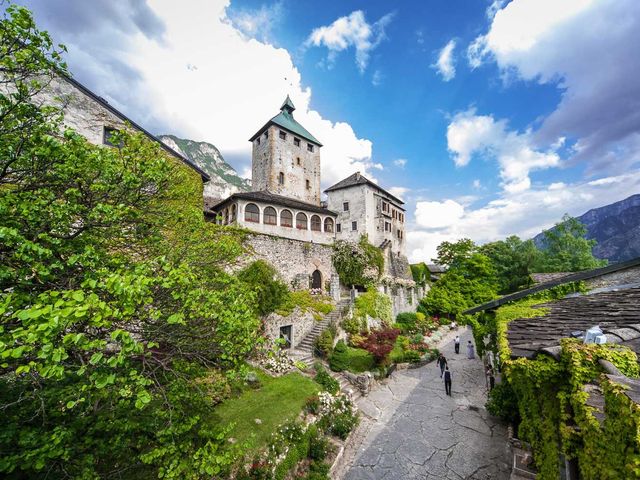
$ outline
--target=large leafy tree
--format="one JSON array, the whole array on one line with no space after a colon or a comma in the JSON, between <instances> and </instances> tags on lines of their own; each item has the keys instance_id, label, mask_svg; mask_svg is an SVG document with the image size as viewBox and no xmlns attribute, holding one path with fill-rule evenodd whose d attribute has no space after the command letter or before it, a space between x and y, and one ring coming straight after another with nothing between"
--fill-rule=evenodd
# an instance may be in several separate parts
<instances>
[{"instance_id":1,"label":"large leafy tree","mask_svg":"<svg viewBox=\"0 0 640 480\"><path fill-rule=\"evenodd\" d=\"M420 303L419 309L430 315L439 315L454 316L473 306L494 299L497 293L497 281L494 267L489 257L478 252L478 248L471 240L463 239L458 242L444 242L438 248L438 262L449 265L447 272L433 285L425 297Z\"/></svg>"},{"instance_id":2,"label":"large leafy tree","mask_svg":"<svg viewBox=\"0 0 640 480\"><path fill-rule=\"evenodd\" d=\"M530 286L532 281L530 276L540 258L540 252L536 247L532 240L523 241L518 237L514 235L508 237L504 240L488 243L480 247L479 251L490 258L495 269L498 285L498 292L501 294L508 294Z\"/></svg>"},{"instance_id":3,"label":"large leafy tree","mask_svg":"<svg viewBox=\"0 0 640 480\"><path fill-rule=\"evenodd\" d=\"M576 219L565 214L560 222L550 229L544 232L543 249L536 266L538 272L571 272L596 268L607 265L607 260L596 259L593 255L592 250L597 241L586 239L587 228Z\"/></svg>"},{"instance_id":4,"label":"large leafy tree","mask_svg":"<svg viewBox=\"0 0 640 480\"><path fill-rule=\"evenodd\" d=\"M219 372L233 376L255 343L257 328L255 295L241 282L223 271L243 249L233 230L204 222L201 210L199 177L139 134L122 131L118 149L93 145L62 125L61 111L33 100L65 67L60 58L62 48L54 47L48 35L38 30L28 10L9 4L0 23L0 329L0 475L11 478L85 478L108 477L147 478L199 478L219 475L232 460L233 451L224 440L225 430L211 414L219 383L225 382Z\"/></svg>"}]
</instances>

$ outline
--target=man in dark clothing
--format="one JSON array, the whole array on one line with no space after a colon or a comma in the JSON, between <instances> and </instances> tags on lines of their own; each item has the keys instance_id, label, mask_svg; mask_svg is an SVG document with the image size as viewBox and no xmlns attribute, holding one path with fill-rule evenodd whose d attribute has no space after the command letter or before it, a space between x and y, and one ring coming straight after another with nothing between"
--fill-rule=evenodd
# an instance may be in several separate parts
<instances>
[{"instance_id":1,"label":"man in dark clothing","mask_svg":"<svg viewBox=\"0 0 640 480\"><path fill-rule=\"evenodd\" d=\"M444 379L445 389L446 395L451 396L452 375L447 366L445 369L444 374Z\"/></svg>"},{"instance_id":2,"label":"man in dark clothing","mask_svg":"<svg viewBox=\"0 0 640 480\"><path fill-rule=\"evenodd\" d=\"M441 377L442 379L445 369L445 368L447 365L447 361L443 354L441 352L440 354L437 361L437 366L439 366L441 371Z\"/></svg>"},{"instance_id":3,"label":"man in dark clothing","mask_svg":"<svg viewBox=\"0 0 640 480\"><path fill-rule=\"evenodd\" d=\"M454 341L455 351L456 352L454 353L459 354L460 344L460 338L457 334Z\"/></svg>"}]
</instances>

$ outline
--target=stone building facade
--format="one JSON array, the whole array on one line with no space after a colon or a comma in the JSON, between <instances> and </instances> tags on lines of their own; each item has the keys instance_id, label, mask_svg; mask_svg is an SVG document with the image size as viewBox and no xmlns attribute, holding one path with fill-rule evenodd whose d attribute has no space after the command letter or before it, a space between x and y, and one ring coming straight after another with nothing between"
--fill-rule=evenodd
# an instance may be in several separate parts
<instances>
[{"instance_id":1,"label":"stone building facade","mask_svg":"<svg viewBox=\"0 0 640 480\"><path fill-rule=\"evenodd\" d=\"M361 235L366 234L370 242L384 250L388 249L398 256L405 256L406 247L405 234L405 215L404 202L357 172L349 177L326 189L328 209L337 212L336 239L358 241Z\"/></svg>"},{"instance_id":2,"label":"stone building facade","mask_svg":"<svg viewBox=\"0 0 640 480\"><path fill-rule=\"evenodd\" d=\"M109 138L113 132L129 128L142 133L161 147L168 153L193 169L199 174L204 182L208 182L210 177L192 161L169 147L155 136L111 105L103 98L97 95L79 82L70 77L62 76L55 76L37 96L36 101L62 108L63 114L63 123L74 130L85 138L91 143L98 145L111 145Z\"/></svg>"}]
</instances>

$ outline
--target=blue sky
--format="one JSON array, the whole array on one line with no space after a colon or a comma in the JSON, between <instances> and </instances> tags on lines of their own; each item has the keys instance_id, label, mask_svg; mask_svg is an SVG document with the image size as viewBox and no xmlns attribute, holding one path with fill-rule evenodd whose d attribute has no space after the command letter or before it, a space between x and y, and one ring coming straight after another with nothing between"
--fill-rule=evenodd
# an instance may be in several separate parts
<instances>
[{"instance_id":1,"label":"blue sky","mask_svg":"<svg viewBox=\"0 0 640 480\"><path fill-rule=\"evenodd\" d=\"M326 145L322 151L323 183L325 187L358 170L405 199L408 216L408 251L411 261L430 260L439 242L468 236L481 243L516 234L526 238L551 225L566 212L576 215L640 191L640 57L635 50L640 43L640 3L634 0L533 0L327 1L191 0L179 3L166 0L70 1L24 0L35 11L37 21L68 47L71 72L81 81L156 133L171 133L216 144L236 170L245 174L250 161L249 137L276 112L286 94L293 96L297 118Z\"/></svg>"}]
</instances>

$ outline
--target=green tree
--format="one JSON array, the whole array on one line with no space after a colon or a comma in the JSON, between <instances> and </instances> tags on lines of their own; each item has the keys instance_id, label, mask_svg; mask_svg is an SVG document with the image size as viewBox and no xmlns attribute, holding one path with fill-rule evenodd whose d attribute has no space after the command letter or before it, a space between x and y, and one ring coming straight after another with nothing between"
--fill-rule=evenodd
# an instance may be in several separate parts
<instances>
[{"instance_id":1,"label":"green tree","mask_svg":"<svg viewBox=\"0 0 640 480\"><path fill-rule=\"evenodd\" d=\"M384 271L384 258L381 250L370 243L366 235L362 235L358 243L339 240L334 243L332 260L341 281L345 285L356 285L368 287L375 285L378 282Z\"/></svg>"},{"instance_id":2,"label":"green tree","mask_svg":"<svg viewBox=\"0 0 640 480\"><path fill-rule=\"evenodd\" d=\"M544 232L544 248L535 269L540 272L571 272L598 268L607 264L607 260L601 260L594 257L592 251L597 242L592 239L586 239L587 228L576 219L565 214L560 222L550 229Z\"/></svg>"},{"instance_id":3,"label":"green tree","mask_svg":"<svg viewBox=\"0 0 640 480\"><path fill-rule=\"evenodd\" d=\"M256 294L256 308L259 315L263 316L276 310L287 299L288 291L286 284L279 277L274 267L264 260L258 260L253 262L243 269L238 274L238 278L247 285L248 288Z\"/></svg>"},{"instance_id":4,"label":"green tree","mask_svg":"<svg viewBox=\"0 0 640 480\"><path fill-rule=\"evenodd\" d=\"M508 294L530 286L532 282L530 275L533 271L534 267L539 260L540 254L532 240L522 241L519 237L512 235L503 240L489 243L481 246L478 251L490 258L495 269L498 285L498 292L501 294Z\"/></svg>"},{"instance_id":5,"label":"green tree","mask_svg":"<svg viewBox=\"0 0 640 480\"><path fill-rule=\"evenodd\" d=\"M33 102L34 97L56 76L66 71L59 54L64 50L53 46L48 35L38 30L29 11L9 4L0 23L0 152L0 444L0 474L10 478L88 478L126 476L130 478L199 478L220 475L233 459L234 450L225 440L225 427L217 423L211 412L222 377L211 372L237 373L254 344L259 323L255 312L255 295L224 270L243 249L234 231L203 222L200 201L202 187L199 176L139 133L121 132L119 148L95 146L62 125L60 110ZM202 245L210 247L204 257Z\"/></svg>"},{"instance_id":6,"label":"green tree","mask_svg":"<svg viewBox=\"0 0 640 480\"><path fill-rule=\"evenodd\" d=\"M478 248L473 241L467 238L464 238L454 242L443 241L437 248L437 258L431 259L438 264L449 267L455 266L457 262L462 261L470 256L477 251Z\"/></svg>"}]
</instances>

